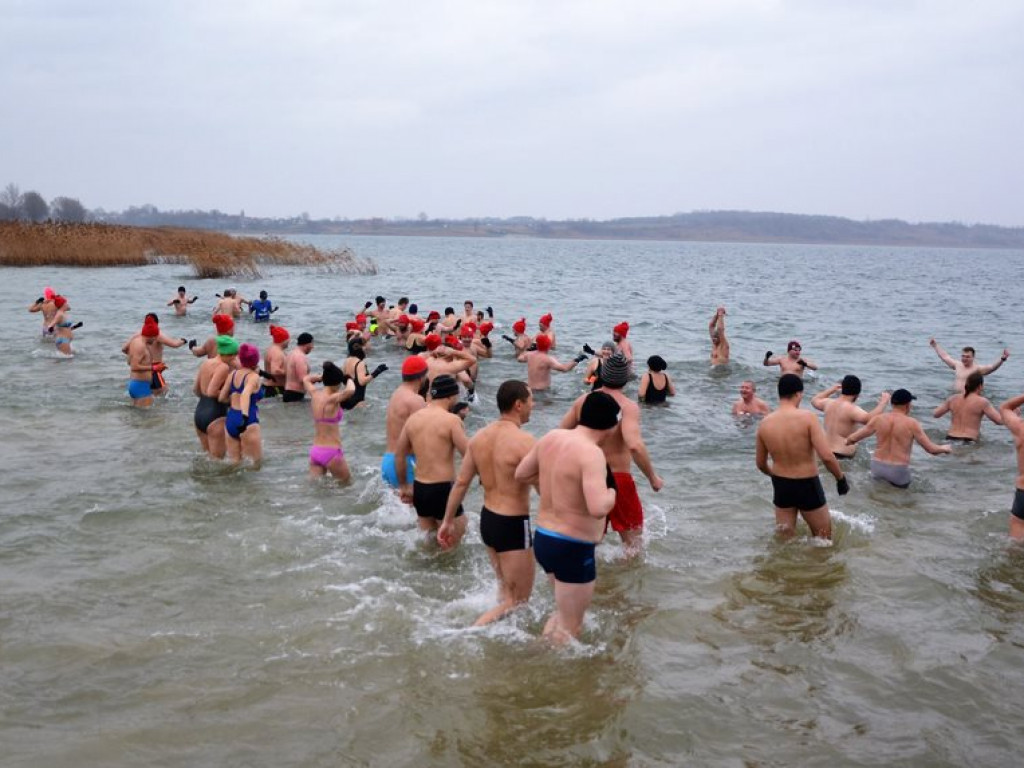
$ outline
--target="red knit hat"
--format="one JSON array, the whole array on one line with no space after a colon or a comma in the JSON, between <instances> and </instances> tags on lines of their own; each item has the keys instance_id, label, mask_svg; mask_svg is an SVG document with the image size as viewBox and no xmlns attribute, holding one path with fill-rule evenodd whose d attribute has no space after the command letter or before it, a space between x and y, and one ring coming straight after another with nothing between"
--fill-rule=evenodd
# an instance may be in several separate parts
<instances>
[{"instance_id":1,"label":"red knit hat","mask_svg":"<svg viewBox=\"0 0 1024 768\"><path fill-rule=\"evenodd\" d=\"M282 343L289 340L290 336L289 332L285 328L274 325L270 325L269 330L274 343Z\"/></svg>"},{"instance_id":2,"label":"red knit hat","mask_svg":"<svg viewBox=\"0 0 1024 768\"><path fill-rule=\"evenodd\" d=\"M150 317L147 317L142 327L141 334L143 337L152 338L159 336L160 330L157 322Z\"/></svg>"},{"instance_id":3,"label":"red knit hat","mask_svg":"<svg viewBox=\"0 0 1024 768\"><path fill-rule=\"evenodd\" d=\"M539 318L539 325L545 328L550 327L553 317L551 313L547 313Z\"/></svg>"},{"instance_id":4,"label":"red knit hat","mask_svg":"<svg viewBox=\"0 0 1024 768\"><path fill-rule=\"evenodd\" d=\"M627 336L629 329L629 324L626 322L622 322L613 328L613 333L623 337Z\"/></svg>"},{"instance_id":5,"label":"red knit hat","mask_svg":"<svg viewBox=\"0 0 1024 768\"><path fill-rule=\"evenodd\" d=\"M425 338L424 344L427 350L432 351L441 346L442 340L440 335L435 333L430 333Z\"/></svg>"},{"instance_id":6,"label":"red knit hat","mask_svg":"<svg viewBox=\"0 0 1024 768\"><path fill-rule=\"evenodd\" d=\"M536 337L535 341L538 351L545 352L549 351L551 347L551 340L549 336L542 334Z\"/></svg>"}]
</instances>

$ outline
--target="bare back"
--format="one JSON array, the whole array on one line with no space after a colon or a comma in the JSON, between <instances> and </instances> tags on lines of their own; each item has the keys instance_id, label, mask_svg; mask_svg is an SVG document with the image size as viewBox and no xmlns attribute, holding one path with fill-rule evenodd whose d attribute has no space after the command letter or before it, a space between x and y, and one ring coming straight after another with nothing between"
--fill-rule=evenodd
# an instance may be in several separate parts
<instances>
[{"instance_id":1,"label":"bare back","mask_svg":"<svg viewBox=\"0 0 1024 768\"><path fill-rule=\"evenodd\" d=\"M422 483L435 483L455 480L454 452L461 439L462 448L465 448L465 434L462 420L440 405L430 405L417 411L408 417L403 430L410 445L410 452L416 456L416 480Z\"/></svg>"},{"instance_id":2,"label":"bare back","mask_svg":"<svg viewBox=\"0 0 1024 768\"><path fill-rule=\"evenodd\" d=\"M816 476L818 471L816 457L822 447L829 453L827 440L817 419L812 413L794 408L780 408L764 418L757 430L758 456L765 450L772 460L771 474L783 477L796 479Z\"/></svg>"},{"instance_id":3,"label":"bare back","mask_svg":"<svg viewBox=\"0 0 1024 768\"><path fill-rule=\"evenodd\" d=\"M509 421L500 420L481 429L468 443L484 492L484 505L492 512L503 515L529 515L529 499L530 485L515 481L515 469L536 442L531 435Z\"/></svg>"},{"instance_id":4,"label":"bare back","mask_svg":"<svg viewBox=\"0 0 1024 768\"><path fill-rule=\"evenodd\" d=\"M538 526L557 533L590 542L599 542L603 535L605 518L612 505L610 503L602 514L601 505L595 503L593 488L595 472L600 490L604 490L605 459L601 449L571 430L556 429L544 436L537 444L537 462L539 471L540 503L537 519ZM587 489L588 484L591 488L589 506Z\"/></svg>"},{"instance_id":5,"label":"bare back","mask_svg":"<svg viewBox=\"0 0 1024 768\"><path fill-rule=\"evenodd\" d=\"M386 452L394 453L403 428L410 415L426 406L424 398L419 395L416 388L404 383L398 387L389 400L386 416ZM419 382L414 382L418 388Z\"/></svg>"}]
</instances>

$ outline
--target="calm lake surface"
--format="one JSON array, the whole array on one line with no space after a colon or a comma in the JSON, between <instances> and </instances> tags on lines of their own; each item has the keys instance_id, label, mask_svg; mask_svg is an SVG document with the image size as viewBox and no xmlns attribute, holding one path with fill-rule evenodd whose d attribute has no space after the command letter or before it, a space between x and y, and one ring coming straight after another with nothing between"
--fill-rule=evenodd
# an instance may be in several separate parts
<instances>
[{"instance_id":1,"label":"calm lake surface","mask_svg":"<svg viewBox=\"0 0 1024 768\"><path fill-rule=\"evenodd\" d=\"M317 339L311 361L343 360L342 323L373 295L408 295L423 310L493 304L503 332L521 315L554 314L561 358L610 338L610 326L627 319L637 358L662 354L680 395L666 407L643 410L643 432L665 488L655 495L636 473L648 520L646 557L626 564L615 538L600 547L596 600L578 646L553 652L537 640L553 600L540 577L530 606L515 618L484 629L466 628L495 599L492 573L477 531L479 489L469 495L470 534L454 554L423 544L410 511L385 492L378 477L386 399L399 381L397 349L374 350L371 360L392 366L368 391L368 407L346 417L341 434L356 481L349 487L306 479L312 424L307 406L271 402L261 409L266 462L259 472L235 470L204 459L192 428L194 357L167 349L169 394L147 413L128 407L121 344L156 310L168 335L207 338L210 308L227 281L195 281L180 265L125 269L4 269L0 514L0 765L14 766L909 766L1019 766L1024 733L1018 710L1024 694L1024 553L1006 543L1015 472L1012 440L1004 428L985 424L982 443L937 458L916 450L909 492L872 483L864 448L848 471L853 492L841 499L824 472L837 534L833 549L774 541L770 482L754 468L754 426L728 416L740 382L751 377L771 403L777 374L759 361L794 337L821 367L805 398L852 372L861 376L868 408L882 389L910 388L928 435L940 439L949 423L929 415L949 392L952 376L927 343L932 334L955 356L968 343L990 364L1006 345L1013 355L985 386L994 404L1024 389L1024 337L1020 320L1022 252L705 244L307 237L318 245L348 245L380 266L377 276L348 276L277 267L238 288L249 297L264 287L281 307L277 322ZM79 321L76 359L60 362L38 337L39 318L24 311L46 284L68 296ZM495 417L494 392L504 378L526 378L507 345L497 339L495 360L484 362L470 433ZM540 397L527 430L538 436L554 426L583 387L578 374L555 375L556 387ZM709 370L707 324L717 304L726 304L733 362L725 371ZM174 318L165 305L179 283L201 296L189 318ZM235 335L265 348L267 328L242 321Z\"/></svg>"}]
</instances>

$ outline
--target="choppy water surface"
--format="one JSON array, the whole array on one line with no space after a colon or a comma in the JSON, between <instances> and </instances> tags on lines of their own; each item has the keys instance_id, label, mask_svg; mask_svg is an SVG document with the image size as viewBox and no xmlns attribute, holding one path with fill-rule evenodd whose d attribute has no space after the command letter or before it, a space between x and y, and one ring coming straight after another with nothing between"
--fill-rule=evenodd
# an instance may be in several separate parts
<instances>
[{"instance_id":1,"label":"choppy water surface","mask_svg":"<svg viewBox=\"0 0 1024 768\"><path fill-rule=\"evenodd\" d=\"M458 553L441 553L421 542L411 513L382 490L376 471L384 444L384 403L398 380L399 353L391 349L373 354L393 368L369 389L369 407L345 419L342 438L357 479L348 489L305 477L312 430L308 406L271 403L261 410L266 460L261 472L231 470L201 457L192 427L194 358L168 349L170 394L148 413L128 408L121 344L154 309L171 335L210 336L209 309L224 282L194 281L180 268L4 270L0 525L0 763L6 766L693 765L1016 765L1019 760L1024 554L1007 545L1005 534L1015 469L1009 433L989 423L982 444L943 458L915 453L913 490L903 492L871 483L865 450L853 464L849 497L829 496L838 522L834 549L773 541L770 483L753 468L753 427L727 415L740 381L752 377L769 400L776 376L759 361L794 336L822 367L811 393L854 371L862 377L869 406L879 390L906 386L919 396L916 413L934 438L946 432L928 413L947 393L952 376L926 343L933 334L952 352L973 343L982 362L994 361L1005 344L1016 354L986 385L993 402L1018 393L1024 356L1015 275L1024 253L697 244L327 238L378 261L379 276L348 277L278 268L239 289L250 296L265 287L281 307L279 323L316 335L313 361L343 358L339 332L346 315L376 294L408 295L424 309L493 304L505 328L518 316L553 312L562 355L608 338L611 325L628 319L637 356L664 355L680 394L669 407L644 411L644 433L666 489L656 495L640 484L649 522L645 562L624 564L612 540L600 548L597 596L580 645L555 653L536 641L553 599L540 578L529 610L489 629L466 628L493 600L494 583L475 525L480 492L470 492L471 533ZM77 359L58 362L36 339L37 317L23 311L47 283L67 294L80 321ZM502 379L525 374L500 341L497 358L484 364L471 431L494 416L493 394ZM539 401L528 429L537 435L554 426L583 385L568 373ZM734 361L728 371L708 371L706 327L718 303L726 304ZM202 296L191 317L174 319L164 305L180 282ZM266 346L265 328L241 323L237 336Z\"/></svg>"}]
</instances>

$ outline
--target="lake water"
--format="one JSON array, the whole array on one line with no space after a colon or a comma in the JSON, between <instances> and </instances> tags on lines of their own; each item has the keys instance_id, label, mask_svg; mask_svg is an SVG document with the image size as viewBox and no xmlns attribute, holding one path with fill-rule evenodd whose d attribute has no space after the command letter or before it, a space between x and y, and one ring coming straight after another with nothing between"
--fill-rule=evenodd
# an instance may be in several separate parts
<instances>
[{"instance_id":1,"label":"lake water","mask_svg":"<svg viewBox=\"0 0 1024 768\"><path fill-rule=\"evenodd\" d=\"M751 377L771 403L777 370L760 366L763 355L796 337L821 368L808 394L857 372L869 408L880 390L907 387L919 396L915 412L934 439L946 431L929 413L948 393L952 375L927 344L932 334L953 354L970 343L987 364L1007 345L1014 355L986 384L993 403L1019 392L1024 353L1016 273L1024 263L1022 252L705 244L308 237L319 245L347 244L379 264L377 276L343 276L280 267L238 287L249 297L266 287L290 332L315 334L314 362L345 357L339 335L347 316L376 294L408 296L423 309L493 304L504 331L518 317L553 312L561 357L610 338L610 326L627 319L638 359L662 354L680 395L667 407L643 410L643 432L666 488L658 495L639 482L648 520L646 557L626 564L611 537L600 549L596 598L579 645L555 652L537 641L553 598L540 577L530 607L512 619L482 630L466 628L494 600L493 576L476 529L479 489L469 493L470 534L456 553L423 544L411 513L382 489L377 470L384 445L384 409L403 357L391 348L372 354L392 368L368 389L369 407L346 417L341 433L356 480L347 488L305 477L312 426L307 405L267 404L261 411L266 461L261 471L238 471L203 459L192 426L194 357L167 349L169 394L147 413L128 407L121 345L154 309L168 334L206 339L214 297L229 281L196 281L180 265L125 269L5 269L0 442L0 763L4 766L676 766L1017 765L1024 739L1018 708L1024 681L1024 555L1005 539L1016 468L1009 433L987 423L982 444L936 458L915 450L913 487L905 492L872 483L864 448L849 470L852 492L841 499L825 477L837 529L833 549L774 541L770 482L754 468L754 428L728 416L740 382ZM69 296L81 328L74 361L58 361L37 338L38 318L23 309L49 284ZM484 362L470 432L494 418L496 386L525 372L499 340L495 360ZM578 374L555 375L556 388L540 397L528 429L537 436L554 426L583 387ZM726 371L709 371L707 324L717 304L727 305L733 362ZM179 283L202 296L188 319L173 318L165 305ZM266 328L241 322L236 336L266 346Z\"/></svg>"}]
</instances>

